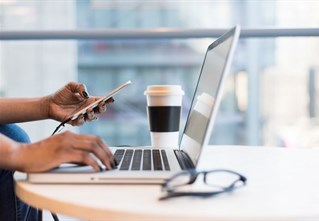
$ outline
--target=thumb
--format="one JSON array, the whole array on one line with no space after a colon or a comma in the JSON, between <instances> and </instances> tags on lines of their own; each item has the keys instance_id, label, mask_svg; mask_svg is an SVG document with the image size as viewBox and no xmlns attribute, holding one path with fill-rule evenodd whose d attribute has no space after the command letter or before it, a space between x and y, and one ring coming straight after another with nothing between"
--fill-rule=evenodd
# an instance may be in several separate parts
<instances>
[{"instance_id":1,"label":"thumb","mask_svg":"<svg viewBox=\"0 0 319 221\"><path fill-rule=\"evenodd\" d=\"M68 85L72 93L78 93L83 97L87 99L88 97L89 99L89 95L85 84L72 82L70 83L68 84L70 85Z\"/></svg>"}]
</instances>

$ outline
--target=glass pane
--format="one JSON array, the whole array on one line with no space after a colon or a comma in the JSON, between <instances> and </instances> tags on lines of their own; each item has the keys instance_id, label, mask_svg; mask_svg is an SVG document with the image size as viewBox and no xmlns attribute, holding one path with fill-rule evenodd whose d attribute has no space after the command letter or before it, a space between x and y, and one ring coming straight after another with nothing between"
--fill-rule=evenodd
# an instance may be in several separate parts
<instances>
[{"instance_id":1,"label":"glass pane","mask_svg":"<svg viewBox=\"0 0 319 221\"><path fill-rule=\"evenodd\" d=\"M76 26L76 19L75 1L71 0L62 1L50 0L0 0L0 30L37 30L74 29Z\"/></svg>"},{"instance_id":2,"label":"glass pane","mask_svg":"<svg viewBox=\"0 0 319 221\"><path fill-rule=\"evenodd\" d=\"M238 0L219 1L215 0L209 1L202 0L198 1L194 0L186 1L157 0L153 1L143 0L132 0L128 1L110 0L68 0L64 1L48 0L0 0L0 26L1 30L43 30L88 28L86 29L117 28L193 28L197 29L206 28L223 28L232 26L238 23L247 28L266 27L317 27L319 17L318 13L319 7L318 1L307 0L303 1L270 0L264 1Z\"/></svg>"},{"instance_id":3,"label":"glass pane","mask_svg":"<svg viewBox=\"0 0 319 221\"><path fill-rule=\"evenodd\" d=\"M146 109L146 97L143 95L147 85L166 84L180 84L185 91L185 95L183 99L183 124L188 112L194 90L200 70L200 66L203 59L207 44L205 40L199 41L183 40L185 41L169 40L151 40L147 41L88 41L79 43L78 58L78 71L79 81L86 83L91 94L95 94L102 95L116 86L130 80L134 83L115 96L115 102L109 106L109 111L99 119L99 121L93 124L88 124L80 128L81 132L98 134L106 140L111 145L150 145Z\"/></svg>"},{"instance_id":4,"label":"glass pane","mask_svg":"<svg viewBox=\"0 0 319 221\"><path fill-rule=\"evenodd\" d=\"M132 85L116 96L116 102L109 107L109 111L96 121L79 128L81 133L89 133L101 136L111 145L123 144L144 145L150 144L146 118L144 90L148 84L172 83L181 84L186 92L183 109L184 122L206 47L215 39L171 39L155 40L134 39L130 40L96 41L0 41L0 94L7 97L26 96L41 96L51 93L70 81L80 81L87 84L91 95L101 95L129 79L133 81ZM311 147L318 147L318 79L319 41L318 37L286 37L282 38L249 38L240 40L230 75L227 82L221 107L211 140L211 144L228 144ZM319 19L319 1L287 1L283 0L255 1L169 1L116 1L82 0L78 1L30 0L0 0L0 31L7 30L129 29L166 28L199 29L227 28L239 22L244 28L269 27L317 27ZM34 141L49 136L58 122L47 121L24 124Z\"/></svg>"},{"instance_id":5,"label":"glass pane","mask_svg":"<svg viewBox=\"0 0 319 221\"><path fill-rule=\"evenodd\" d=\"M183 110L183 124L189 107L191 98L200 69L206 47L214 39L147 41L142 43L138 41L90 41L86 42L62 41L45 41L41 42L25 41L6 41L0 42L0 80L0 87L2 96L10 97L29 96L42 96L53 92L69 81L77 80L87 84L90 95L101 95L128 80L132 80L133 84L115 96L115 103L110 105L107 113L100 116L99 120L79 128L81 133L89 133L101 136L111 145L125 144L138 145L146 145L150 143L145 109L146 101L143 93L147 84L181 84L185 91ZM318 127L318 83L319 38L268 38L266 39L241 39L235 55L234 62L224 92L224 96L211 140L211 144L237 144L250 145L314 147L318 145L317 133ZM57 122L48 121L47 123L41 122L41 128L30 127L28 132L37 140L48 136L56 126Z\"/></svg>"},{"instance_id":6,"label":"glass pane","mask_svg":"<svg viewBox=\"0 0 319 221\"><path fill-rule=\"evenodd\" d=\"M37 97L47 95L52 93L66 84L70 81L75 81L77 78L77 44L73 41L0 41L0 97ZM23 123L22 126L28 133L32 141L36 141L50 136L59 123L51 120L45 121L38 121L30 123ZM75 130L75 127L66 127L70 130Z\"/></svg>"}]
</instances>

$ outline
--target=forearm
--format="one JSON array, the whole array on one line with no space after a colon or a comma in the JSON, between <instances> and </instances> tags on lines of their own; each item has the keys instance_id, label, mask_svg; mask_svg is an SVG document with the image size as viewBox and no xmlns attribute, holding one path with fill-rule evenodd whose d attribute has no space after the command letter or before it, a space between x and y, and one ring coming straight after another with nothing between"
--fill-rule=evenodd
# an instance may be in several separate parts
<instances>
[{"instance_id":1,"label":"forearm","mask_svg":"<svg viewBox=\"0 0 319 221\"><path fill-rule=\"evenodd\" d=\"M1 134L0 135L0 168L2 168L12 170L16 170L20 168L22 166L17 164L20 163L15 161L17 160L14 159L16 151L19 147L21 144L16 142L5 136Z\"/></svg>"},{"instance_id":2,"label":"forearm","mask_svg":"<svg viewBox=\"0 0 319 221\"><path fill-rule=\"evenodd\" d=\"M39 98L0 98L0 124L16 123L23 122L39 120L46 119L48 118L48 106L46 97Z\"/></svg>"}]
</instances>

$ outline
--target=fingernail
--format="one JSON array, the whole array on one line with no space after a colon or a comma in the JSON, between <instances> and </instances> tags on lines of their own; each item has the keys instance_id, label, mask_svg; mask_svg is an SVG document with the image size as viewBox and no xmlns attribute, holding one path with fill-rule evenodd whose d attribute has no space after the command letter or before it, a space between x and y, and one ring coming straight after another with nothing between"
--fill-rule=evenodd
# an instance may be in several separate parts
<instances>
[{"instance_id":1,"label":"fingernail","mask_svg":"<svg viewBox=\"0 0 319 221\"><path fill-rule=\"evenodd\" d=\"M117 169L117 165L114 161L112 164L112 169Z\"/></svg>"},{"instance_id":2,"label":"fingernail","mask_svg":"<svg viewBox=\"0 0 319 221\"><path fill-rule=\"evenodd\" d=\"M92 120L96 117L95 116L93 112L89 112L88 114L88 118L91 120Z\"/></svg>"},{"instance_id":3,"label":"fingernail","mask_svg":"<svg viewBox=\"0 0 319 221\"><path fill-rule=\"evenodd\" d=\"M85 98L89 98L89 96L87 92L85 91L82 92L82 93Z\"/></svg>"},{"instance_id":4,"label":"fingernail","mask_svg":"<svg viewBox=\"0 0 319 221\"><path fill-rule=\"evenodd\" d=\"M109 103L113 103L115 101L113 97L111 97L108 101Z\"/></svg>"},{"instance_id":5,"label":"fingernail","mask_svg":"<svg viewBox=\"0 0 319 221\"><path fill-rule=\"evenodd\" d=\"M85 122L85 120L83 116L78 119L78 124L83 125Z\"/></svg>"},{"instance_id":6,"label":"fingernail","mask_svg":"<svg viewBox=\"0 0 319 221\"><path fill-rule=\"evenodd\" d=\"M107 110L106 105L101 106L99 108L99 112L102 112L100 113L105 112L106 112L106 108Z\"/></svg>"}]
</instances>

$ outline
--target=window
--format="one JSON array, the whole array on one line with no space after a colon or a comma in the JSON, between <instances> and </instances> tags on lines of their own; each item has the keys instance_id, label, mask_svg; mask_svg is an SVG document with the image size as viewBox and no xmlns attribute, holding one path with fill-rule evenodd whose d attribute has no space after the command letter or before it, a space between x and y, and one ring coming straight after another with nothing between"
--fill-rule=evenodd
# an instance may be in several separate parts
<instances>
[{"instance_id":1,"label":"window","mask_svg":"<svg viewBox=\"0 0 319 221\"><path fill-rule=\"evenodd\" d=\"M129 79L133 81L132 85L116 96L116 102L110 106L109 111L96 121L79 128L80 133L90 133L99 135L105 139L109 145L125 144L148 145L149 141L146 118L144 90L148 84L180 83L186 92L183 116L186 116L190 101L206 48L215 38L134 38L135 31L158 28L164 32L168 28L185 30L190 32L205 29L225 29L239 22L244 29L265 28L317 27L319 3L315 1L239 1L190 1L186 3L177 1L106 1L92 0L70 1L55 1L51 0L37 1L0 0L0 32L16 30L24 31L67 30L75 31L84 30L125 30L129 36L124 38L62 40L24 41L7 40L0 42L0 91L2 96L39 96L52 92L71 80L76 80L86 83L91 95L101 95ZM231 72L228 78L221 107L211 140L211 144L231 144L311 147L318 146L317 101L319 42L318 33L310 37L294 37L242 38L239 42ZM23 124L34 140L41 139L49 135L55 127L55 122L48 121Z\"/></svg>"}]
</instances>

